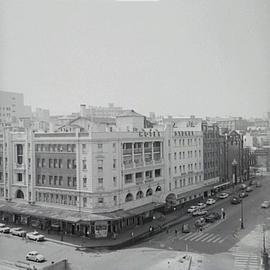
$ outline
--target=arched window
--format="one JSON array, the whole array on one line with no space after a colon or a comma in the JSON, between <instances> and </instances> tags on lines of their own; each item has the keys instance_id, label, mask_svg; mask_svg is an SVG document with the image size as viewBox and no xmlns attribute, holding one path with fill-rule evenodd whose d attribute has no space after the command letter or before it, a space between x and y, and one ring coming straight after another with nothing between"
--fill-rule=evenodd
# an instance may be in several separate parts
<instances>
[{"instance_id":1,"label":"arched window","mask_svg":"<svg viewBox=\"0 0 270 270\"><path fill-rule=\"evenodd\" d=\"M136 195L136 199L140 199L143 198L144 195L142 191L138 191Z\"/></svg>"},{"instance_id":2,"label":"arched window","mask_svg":"<svg viewBox=\"0 0 270 270\"><path fill-rule=\"evenodd\" d=\"M24 199L24 193L20 190L18 190L16 194L16 198L23 199Z\"/></svg>"},{"instance_id":3,"label":"arched window","mask_svg":"<svg viewBox=\"0 0 270 270\"><path fill-rule=\"evenodd\" d=\"M146 196L151 196L153 193L152 189L150 187L146 192Z\"/></svg>"},{"instance_id":4,"label":"arched window","mask_svg":"<svg viewBox=\"0 0 270 270\"><path fill-rule=\"evenodd\" d=\"M157 186L156 190L155 191L157 192L162 190L161 187L162 186Z\"/></svg>"},{"instance_id":5,"label":"arched window","mask_svg":"<svg viewBox=\"0 0 270 270\"><path fill-rule=\"evenodd\" d=\"M133 195L130 193L129 192L126 196L125 201L128 202L133 200Z\"/></svg>"}]
</instances>

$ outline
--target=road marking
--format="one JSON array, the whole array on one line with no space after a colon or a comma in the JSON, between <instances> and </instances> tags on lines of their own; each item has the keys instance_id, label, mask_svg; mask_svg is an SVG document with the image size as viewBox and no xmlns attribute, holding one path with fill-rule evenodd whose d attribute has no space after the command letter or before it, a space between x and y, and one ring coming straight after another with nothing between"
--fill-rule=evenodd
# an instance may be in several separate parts
<instances>
[{"instance_id":1,"label":"road marking","mask_svg":"<svg viewBox=\"0 0 270 270\"><path fill-rule=\"evenodd\" d=\"M193 234L192 233L188 233L180 237L178 237L178 240L180 240L188 236L189 235Z\"/></svg>"},{"instance_id":2,"label":"road marking","mask_svg":"<svg viewBox=\"0 0 270 270\"><path fill-rule=\"evenodd\" d=\"M223 237L219 237L212 242L215 243L221 240L222 238Z\"/></svg>"},{"instance_id":3,"label":"road marking","mask_svg":"<svg viewBox=\"0 0 270 270\"><path fill-rule=\"evenodd\" d=\"M198 242L199 241L206 236L210 234L209 233L205 233L194 241Z\"/></svg>"},{"instance_id":4,"label":"road marking","mask_svg":"<svg viewBox=\"0 0 270 270\"><path fill-rule=\"evenodd\" d=\"M209 238L206 242L208 243L214 240L215 238L216 240L217 235L212 236L214 237Z\"/></svg>"},{"instance_id":5,"label":"road marking","mask_svg":"<svg viewBox=\"0 0 270 270\"><path fill-rule=\"evenodd\" d=\"M185 240L189 240L187 239L191 238L196 234L197 237L198 235L200 234L196 233L194 234L192 234L185 238L183 239Z\"/></svg>"},{"instance_id":6,"label":"road marking","mask_svg":"<svg viewBox=\"0 0 270 270\"><path fill-rule=\"evenodd\" d=\"M211 234L201 240L201 242L203 242L210 238L214 236L214 234Z\"/></svg>"},{"instance_id":7,"label":"road marking","mask_svg":"<svg viewBox=\"0 0 270 270\"><path fill-rule=\"evenodd\" d=\"M198 234L197 234L193 237L188 240L192 241L197 238L199 237L199 238L203 235L205 234L202 233Z\"/></svg>"}]
</instances>

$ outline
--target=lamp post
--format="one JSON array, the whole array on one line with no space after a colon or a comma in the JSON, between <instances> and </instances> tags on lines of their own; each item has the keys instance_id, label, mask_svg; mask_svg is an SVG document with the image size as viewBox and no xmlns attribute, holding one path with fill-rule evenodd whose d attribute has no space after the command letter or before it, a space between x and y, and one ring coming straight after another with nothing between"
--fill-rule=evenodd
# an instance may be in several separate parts
<instances>
[{"instance_id":1,"label":"lamp post","mask_svg":"<svg viewBox=\"0 0 270 270\"><path fill-rule=\"evenodd\" d=\"M238 164L236 160L234 159L232 163L232 167L233 171L232 169L233 173L233 189L234 187L237 183L237 166Z\"/></svg>"},{"instance_id":2,"label":"lamp post","mask_svg":"<svg viewBox=\"0 0 270 270\"><path fill-rule=\"evenodd\" d=\"M244 229L244 225L243 214L243 198L241 201L241 221L240 228L243 229Z\"/></svg>"}]
</instances>

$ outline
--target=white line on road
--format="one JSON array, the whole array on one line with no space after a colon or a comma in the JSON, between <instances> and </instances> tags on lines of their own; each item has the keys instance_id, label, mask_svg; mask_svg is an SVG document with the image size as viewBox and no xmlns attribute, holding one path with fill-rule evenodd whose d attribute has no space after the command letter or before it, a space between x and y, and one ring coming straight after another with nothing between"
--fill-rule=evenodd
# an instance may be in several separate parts
<instances>
[{"instance_id":1,"label":"white line on road","mask_svg":"<svg viewBox=\"0 0 270 270\"><path fill-rule=\"evenodd\" d=\"M214 235L214 236L210 238L206 241L207 243L212 242L215 238L216 240L217 235Z\"/></svg>"},{"instance_id":2,"label":"white line on road","mask_svg":"<svg viewBox=\"0 0 270 270\"><path fill-rule=\"evenodd\" d=\"M205 234L203 233L199 233L201 234L197 234L193 237L188 240L192 241L197 238L199 238L203 235Z\"/></svg>"},{"instance_id":3,"label":"white line on road","mask_svg":"<svg viewBox=\"0 0 270 270\"><path fill-rule=\"evenodd\" d=\"M199 241L208 235L210 234L208 233L204 233L203 236L200 237L195 240L197 243Z\"/></svg>"},{"instance_id":4,"label":"white line on road","mask_svg":"<svg viewBox=\"0 0 270 270\"><path fill-rule=\"evenodd\" d=\"M215 243L222 239L222 237L219 237L212 242Z\"/></svg>"},{"instance_id":5,"label":"white line on road","mask_svg":"<svg viewBox=\"0 0 270 270\"><path fill-rule=\"evenodd\" d=\"M214 236L214 234L211 234L201 240L201 242L203 242L210 238Z\"/></svg>"},{"instance_id":6,"label":"white line on road","mask_svg":"<svg viewBox=\"0 0 270 270\"><path fill-rule=\"evenodd\" d=\"M179 240L180 240L188 236L188 235L192 235L192 233L188 233L182 236L177 238Z\"/></svg>"}]
</instances>

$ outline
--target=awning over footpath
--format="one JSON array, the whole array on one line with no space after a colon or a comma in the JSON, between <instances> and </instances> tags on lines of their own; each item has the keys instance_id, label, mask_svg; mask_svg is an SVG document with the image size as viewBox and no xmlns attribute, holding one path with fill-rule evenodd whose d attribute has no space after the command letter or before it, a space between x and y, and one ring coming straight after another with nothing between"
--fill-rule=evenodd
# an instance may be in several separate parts
<instances>
[{"instance_id":1,"label":"awning over footpath","mask_svg":"<svg viewBox=\"0 0 270 270\"><path fill-rule=\"evenodd\" d=\"M34 217L52 219L57 220L61 220L74 223L81 221L89 222L92 221L106 220L107 221L120 219L135 216L154 209L161 205L157 203L151 203L138 207L134 208L130 210L118 210L113 212L103 213L91 213L73 210L56 208L57 207L45 207L38 205L32 205L23 203L0 201L0 211L5 212L16 214L25 215Z\"/></svg>"},{"instance_id":2,"label":"awning over footpath","mask_svg":"<svg viewBox=\"0 0 270 270\"><path fill-rule=\"evenodd\" d=\"M213 187L214 189L225 186L229 184L231 184L231 182L226 182L224 183L223 183L219 185Z\"/></svg>"}]
</instances>

